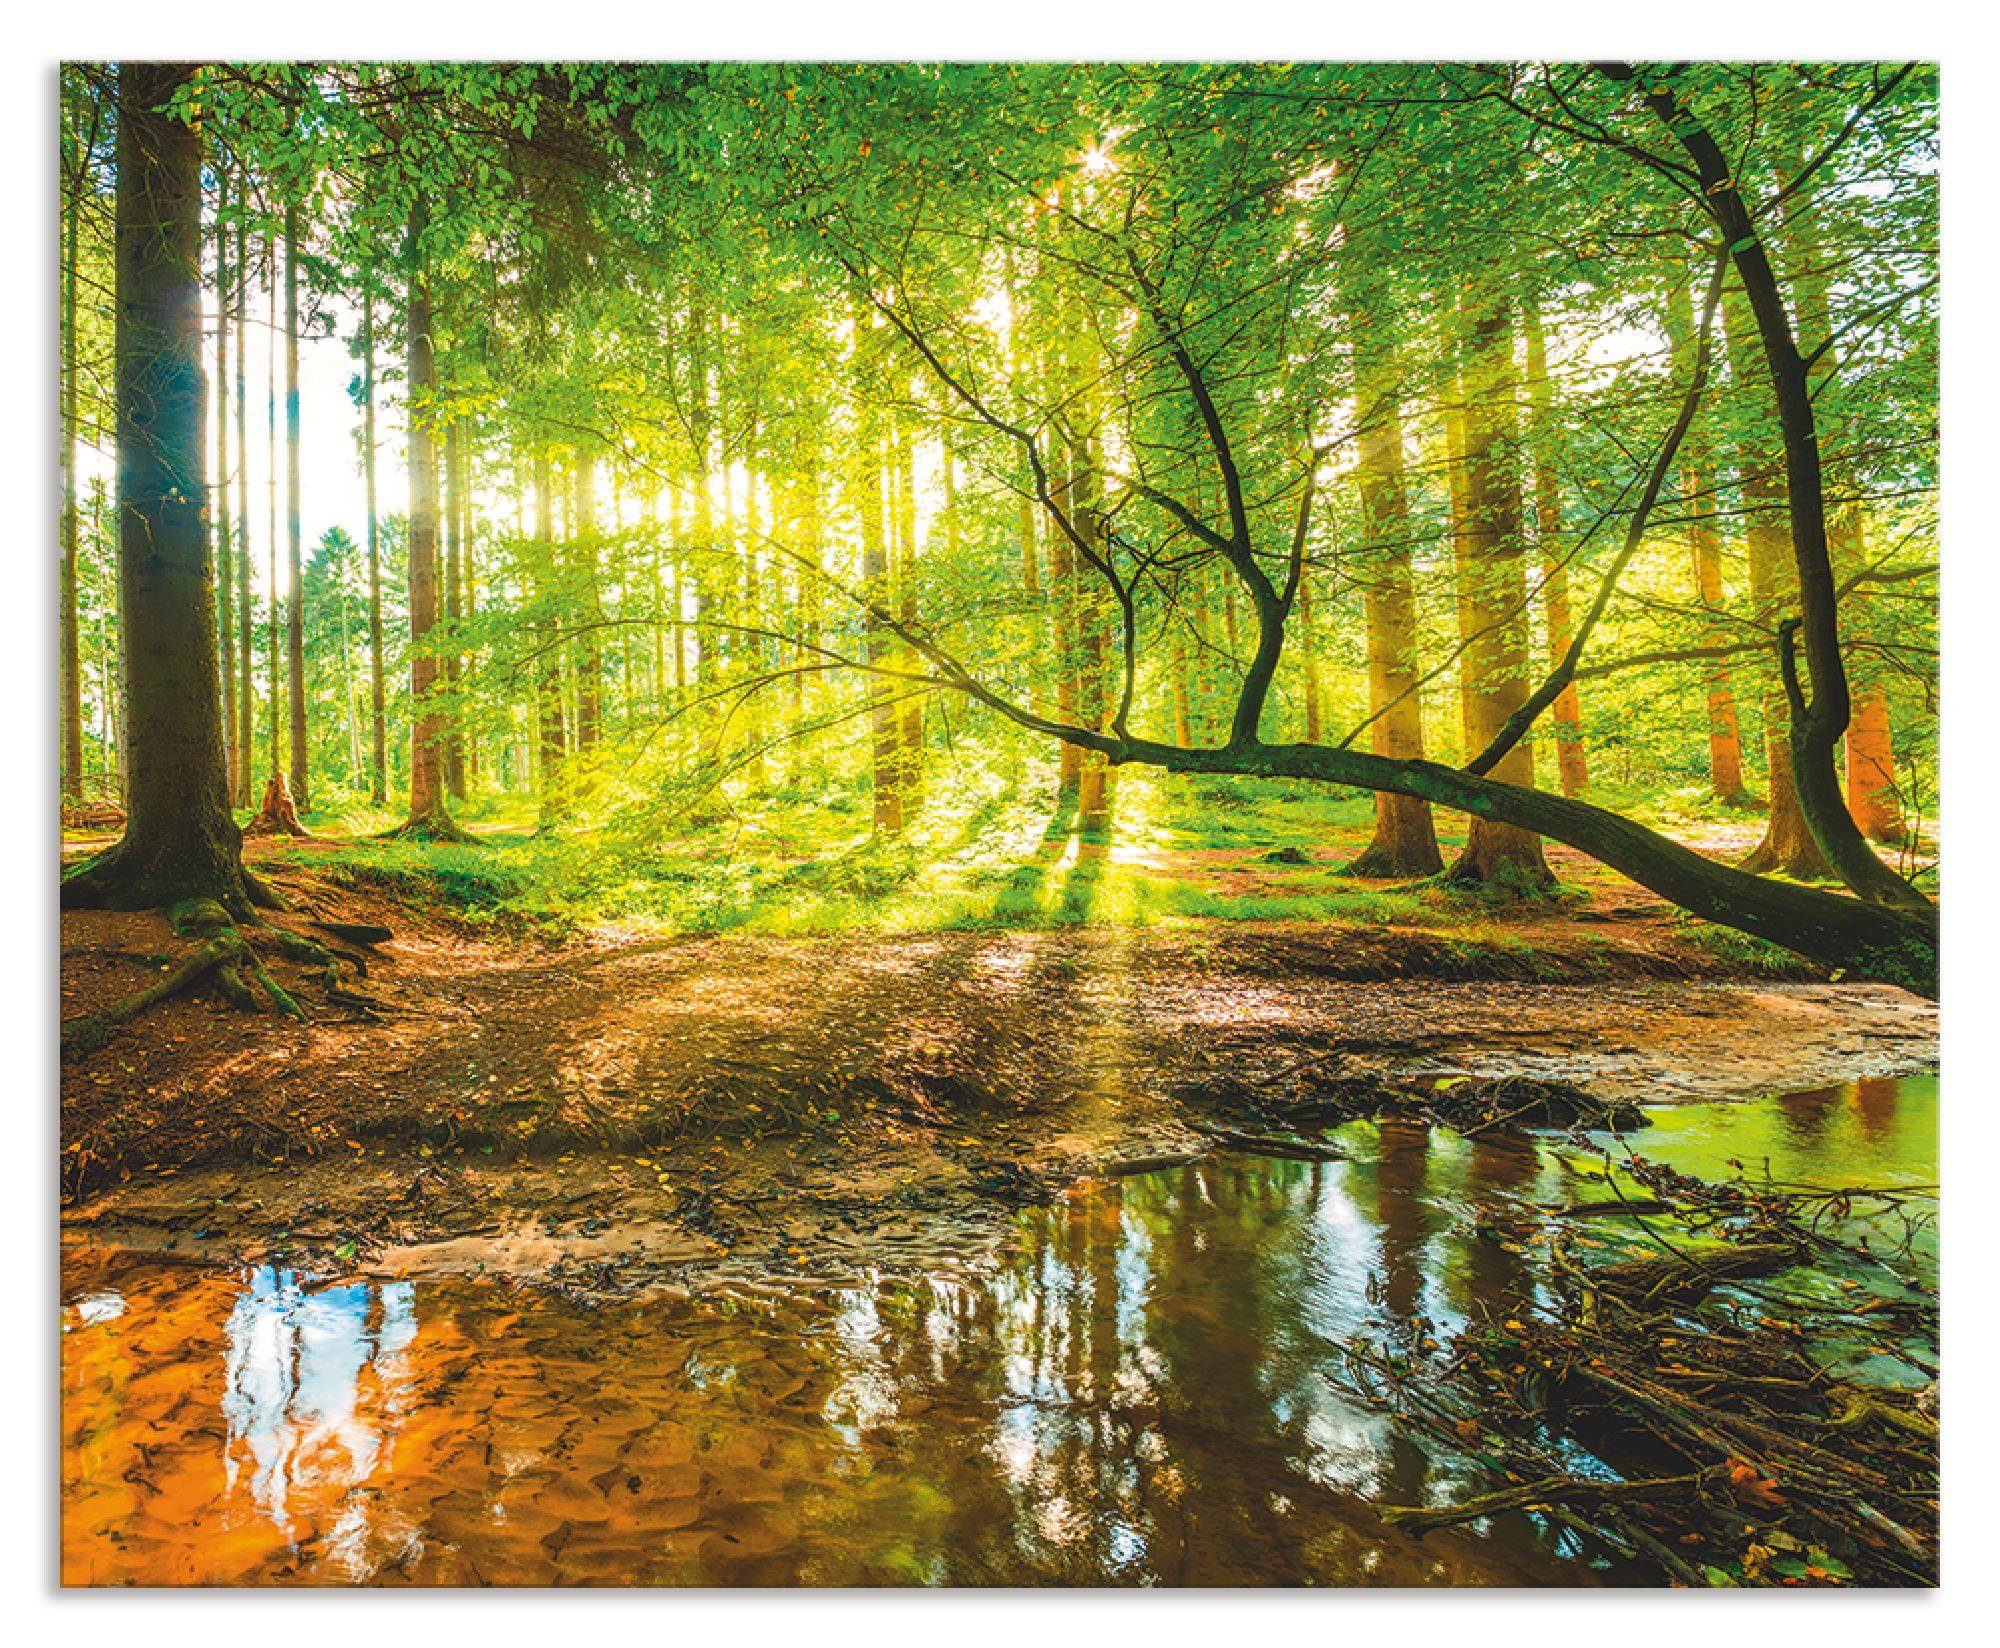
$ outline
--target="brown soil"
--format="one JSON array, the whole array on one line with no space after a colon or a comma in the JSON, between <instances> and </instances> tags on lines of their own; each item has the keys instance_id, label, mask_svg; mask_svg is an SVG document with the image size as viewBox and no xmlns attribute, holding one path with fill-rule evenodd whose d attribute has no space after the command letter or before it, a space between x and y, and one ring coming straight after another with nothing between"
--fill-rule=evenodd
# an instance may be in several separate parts
<instances>
[{"instance_id":1,"label":"brown soil","mask_svg":"<svg viewBox=\"0 0 2000 1648\"><path fill-rule=\"evenodd\" d=\"M1624 889L1597 897L1599 923L1549 915L1514 927L1506 948L1424 931L1283 923L781 940L728 937L638 945L595 934L561 945L491 941L373 894L330 890L292 870L294 897L395 928L364 987L388 1006L377 1020L329 1006L302 980L308 1024L251 1015L205 993L161 1004L98 1052L64 1064L64 1181L72 1235L207 1258L277 1249L322 1266L731 1279L840 1272L898 1257L929 1267L973 1257L1000 1232L1008 1197L1134 1155L1196 1148L1204 1090L1222 1076L1279 1077L1305 1059L1321 1074L1529 1073L1580 1080L1604 1098L1651 1100L1745 1096L1921 1067L1936 1057L1935 1009L1890 988L1746 980L1678 938L1663 909ZM94 1010L136 988L184 947L156 915L64 915L63 1016Z\"/></svg>"}]
</instances>

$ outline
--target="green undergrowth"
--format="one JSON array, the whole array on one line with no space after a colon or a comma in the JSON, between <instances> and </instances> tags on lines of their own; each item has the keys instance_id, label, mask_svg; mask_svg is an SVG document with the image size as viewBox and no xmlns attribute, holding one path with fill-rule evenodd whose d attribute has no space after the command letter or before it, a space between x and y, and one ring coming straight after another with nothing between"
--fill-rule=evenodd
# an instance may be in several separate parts
<instances>
[{"instance_id":1,"label":"green undergrowth","mask_svg":"<svg viewBox=\"0 0 2000 1648\"><path fill-rule=\"evenodd\" d=\"M470 923L563 932L580 926L611 925L665 934L741 931L784 936L863 930L898 932L1053 929L1084 925L1178 925L1241 920L1458 930L1491 929L1493 912L1478 899L1448 888L1358 881L1339 873L1372 832L1372 802L1365 794L1265 781L1189 779L1137 769L1116 775L1110 829L1085 832L1047 765L1001 773L971 763L934 766L923 804L897 840L875 835L867 789L790 792L697 821L662 819L641 809L578 814L555 830L538 831L524 807L461 810L475 845L444 845L375 839L398 821L356 797L326 797L306 820L320 840L270 849L334 880L442 910Z\"/></svg>"},{"instance_id":2,"label":"green undergrowth","mask_svg":"<svg viewBox=\"0 0 2000 1648\"><path fill-rule=\"evenodd\" d=\"M1675 920L1676 934L1693 948L1735 969L1780 980L1800 980L1823 976L1823 969L1818 969L1793 952L1752 935L1680 913Z\"/></svg>"}]
</instances>

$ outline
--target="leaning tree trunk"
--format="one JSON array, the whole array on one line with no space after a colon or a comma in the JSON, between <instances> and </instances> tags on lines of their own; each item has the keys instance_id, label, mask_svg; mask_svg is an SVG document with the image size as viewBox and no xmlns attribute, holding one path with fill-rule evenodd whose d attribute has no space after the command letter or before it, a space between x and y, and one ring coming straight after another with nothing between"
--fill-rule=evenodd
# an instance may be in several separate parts
<instances>
[{"instance_id":1,"label":"leaning tree trunk","mask_svg":"<svg viewBox=\"0 0 2000 1648\"><path fill-rule=\"evenodd\" d=\"M1490 301L1473 325L1464 408L1462 601L1466 648L1461 666L1468 757L1496 738L1530 693L1525 552L1510 305L1504 300ZM1555 884L1537 836L1513 824L1474 815L1464 850L1446 873L1451 882L1476 885L1514 896L1548 890ZM1532 748L1525 739L1516 743L1490 771L1501 782L1532 788L1535 777Z\"/></svg>"},{"instance_id":2,"label":"leaning tree trunk","mask_svg":"<svg viewBox=\"0 0 2000 1648\"><path fill-rule=\"evenodd\" d=\"M193 127L161 111L192 76L189 64L125 63L118 68L115 391L127 731L128 825L118 844L62 884L62 905L138 909L211 899L239 918L251 914L253 884L241 865L239 833L231 815L227 757L223 747L211 557L205 525L205 401L201 354L201 142Z\"/></svg>"},{"instance_id":3,"label":"leaning tree trunk","mask_svg":"<svg viewBox=\"0 0 2000 1648\"><path fill-rule=\"evenodd\" d=\"M1877 856L1847 809L1833 757L1851 716L1850 687L1842 655L1837 592L1828 538L1826 500L1809 357L1802 352L1763 233L1741 189L1743 166L1733 165L1694 111L1676 95L1669 75L1650 80L1640 99L1693 164L1701 203L1722 235L1755 321L1782 440L1795 572L1799 582L1799 617L1780 624L1779 643L1792 727L1791 751L1800 804L1814 839L1841 880L1860 897L1909 912L1921 923L1934 924L1937 910L1931 900ZM1619 84L1639 78L1631 65L1599 64L1598 71Z\"/></svg>"}]
</instances>

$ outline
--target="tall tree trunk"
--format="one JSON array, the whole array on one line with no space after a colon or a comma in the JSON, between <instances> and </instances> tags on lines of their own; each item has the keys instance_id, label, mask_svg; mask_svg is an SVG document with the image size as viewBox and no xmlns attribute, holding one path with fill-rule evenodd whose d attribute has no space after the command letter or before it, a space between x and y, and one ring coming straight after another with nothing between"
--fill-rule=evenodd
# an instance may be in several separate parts
<instances>
[{"instance_id":1,"label":"tall tree trunk","mask_svg":"<svg viewBox=\"0 0 2000 1648\"><path fill-rule=\"evenodd\" d=\"M255 761L254 696L254 613L248 467L247 311L249 304L249 270L247 223L240 218L236 229L235 380L234 398L237 462L237 520L240 536L237 570L238 677L234 688L237 700L236 805L248 807L253 792Z\"/></svg>"},{"instance_id":2,"label":"tall tree trunk","mask_svg":"<svg viewBox=\"0 0 2000 1648\"><path fill-rule=\"evenodd\" d=\"M1466 383L1464 477L1464 600L1471 636L1462 664L1469 754L1487 746L1531 691L1518 428L1510 303L1488 299L1473 323ZM1515 825L1474 816L1465 848L1446 874L1455 882L1474 884L1511 895L1538 893L1554 887L1539 837ZM1523 738L1493 767L1490 776L1502 782L1534 787L1533 747Z\"/></svg>"},{"instance_id":3,"label":"tall tree trunk","mask_svg":"<svg viewBox=\"0 0 2000 1648\"><path fill-rule=\"evenodd\" d=\"M298 213L296 205L286 206L284 236L286 262L285 337L287 483L287 557L289 581L287 627L290 739L290 785L294 802L300 810L310 810L303 621L303 566L301 532L301 408L299 378L298 243Z\"/></svg>"},{"instance_id":4,"label":"tall tree trunk","mask_svg":"<svg viewBox=\"0 0 2000 1648\"><path fill-rule=\"evenodd\" d=\"M596 476L594 455L583 451L577 457L574 473L575 497L572 555L581 574L579 591L583 628L576 659L578 681L577 704L577 748L586 755L600 745L602 728L603 655L601 627L602 610L596 506Z\"/></svg>"},{"instance_id":5,"label":"tall tree trunk","mask_svg":"<svg viewBox=\"0 0 2000 1648\"><path fill-rule=\"evenodd\" d=\"M918 621L916 507L914 492L914 440L908 424L899 417L893 423L894 456L892 493L895 499L895 561L892 577L896 590L898 618L906 631L913 631ZM902 803L906 819L921 809L923 786L924 707L922 697L912 694L901 709ZM921 660L906 644L899 652L899 666L913 674L920 672Z\"/></svg>"},{"instance_id":6,"label":"tall tree trunk","mask_svg":"<svg viewBox=\"0 0 2000 1648\"><path fill-rule=\"evenodd\" d=\"M265 245L266 284L268 313L267 354L267 533L269 586L267 666L270 715L270 766L273 776L282 771L286 714L281 677L284 652L281 642L282 619L280 542L278 532L278 505L281 467L278 440L278 411L279 309L276 238L267 234Z\"/></svg>"},{"instance_id":7,"label":"tall tree trunk","mask_svg":"<svg viewBox=\"0 0 2000 1648\"><path fill-rule=\"evenodd\" d=\"M387 803L387 738L382 585L377 483L373 266L365 273L362 330L363 378L363 459L368 569L371 725L370 798L377 807Z\"/></svg>"},{"instance_id":8,"label":"tall tree trunk","mask_svg":"<svg viewBox=\"0 0 2000 1648\"><path fill-rule=\"evenodd\" d=\"M119 550L129 748L126 829L117 844L62 884L63 907L148 908L194 898L213 899L239 919L251 915L253 884L241 865L239 832L232 818L217 675L214 588L203 514L206 502L204 389L201 353L201 139L188 124L159 112L190 79L189 65L126 62L117 68L115 401L119 486Z\"/></svg>"},{"instance_id":9,"label":"tall tree trunk","mask_svg":"<svg viewBox=\"0 0 2000 1648\"><path fill-rule=\"evenodd\" d=\"M1936 905L1876 855L1847 810L1833 756L1851 716L1851 696L1841 646L1837 588L1828 539L1825 492L1809 358L1801 349L1761 227L1745 197L1743 166L1733 165L1667 76L1650 81L1640 98L1693 163L1700 201L1720 232L1754 318L1782 440L1793 565L1799 584L1799 617L1779 629L1792 724L1794 775L1802 808L1816 842L1845 885L1864 899L1903 911L1934 932ZM1599 72L1621 85L1638 77L1629 64L1598 64Z\"/></svg>"},{"instance_id":10,"label":"tall tree trunk","mask_svg":"<svg viewBox=\"0 0 2000 1648\"><path fill-rule=\"evenodd\" d=\"M1171 664L1171 680L1176 746L1183 749L1192 748L1194 743L1194 727L1189 664L1186 645L1187 621L1181 620L1174 623Z\"/></svg>"},{"instance_id":11,"label":"tall tree trunk","mask_svg":"<svg viewBox=\"0 0 2000 1648\"><path fill-rule=\"evenodd\" d=\"M1868 839L1882 843L1896 843L1906 839L1906 825L1896 785L1888 699L1882 688L1864 684L1855 696L1851 721L1846 736L1846 773L1849 804L1857 824Z\"/></svg>"},{"instance_id":12,"label":"tall tree trunk","mask_svg":"<svg viewBox=\"0 0 2000 1648\"><path fill-rule=\"evenodd\" d=\"M1745 513L1749 583L1759 625L1773 629L1797 598L1786 484L1777 452L1748 425L1737 450L1738 478ZM1825 879L1833 874L1808 824L1794 780L1789 706L1774 662L1766 666L1762 700L1769 798L1766 834L1739 867L1755 874L1784 874L1797 879ZM1724 321L1733 378L1741 394L1755 395L1758 385L1757 352L1749 315L1741 299L1733 292L1725 297Z\"/></svg>"},{"instance_id":13,"label":"tall tree trunk","mask_svg":"<svg viewBox=\"0 0 2000 1648\"><path fill-rule=\"evenodd\" d=\"M1078 725L1082 720L1075 548L1050 511L1047 526L1048 574L1057 720ZM1058 811L1075 804L1081 791L1085 751L1065 742L1059 754ZM1058 447L1048 461L1050 497L1063 515L1074 518L1068 452Z\"/></svg>"},{"instance_id":14,"label":"tall tree trunk","mask_svg":"<svg viewBox=\"0 0 2000 1648\"><path fill-rule=\"evenodd\" d=\"M1410 521L1400 408L1388 363L1373 339L1374 320L1357 316L1356 349L1357 414L1360 421L1357 470L1367 570L1363 587L1367 643L1371 747L1375 755L1398 760L1422 760L1425 755ZM1429 802L1406 794L1375 792L1375 832L1367 848L1346 868L1351 876L1412 877L1441 873L1443 866Z\"/></svg>"},{"instance_id":15,"label":"tall tree trunk","mask_svg":"<svg viewBox=\"0 0 2000 1648\"><path fill-rule=\"evenodd\" d=\"M1876 670L1860 667L1851 656L1846 664L1854 680L1852 712L1844 743L1847 808L1863 836L1874 843L1893 843L1904 838L1900 805L1895 788L1892 740L1886 697ZM1847 576L1862 571L1867 558L1860 481L1838 435L1838 411L1836 352L1828 349L1808 369L1821 428L1834 434L1835 455L1825 460L1824 471L1835 492L1848 495L1828 513L1828 554L1835 572ZM1833 332L1830 297L1832 279L1817 226L1818 192L1807 187L1794 197L1785 219L1796 271L1794 282L1799 329L1803 336L1830 338ZM1850 598L1854 609L1861 604L1858 596Z\"/></svg>"},{"instance_id":16,"label":"tall tree trunk","mask_svg":"<svg viewBox=\"0 0 2000 1648\"><path fill-rule=\"evenodd\" d=\"M1681 484L1688 521L1688 545L1695 596L1705 616L1702 644L1717 647L1726 641L1721 619L1724 593L1720 536L1715 523L1715 467L1708 434L1698 424L1690 429L1682 447ZM1750 802L1743 775L1739 714L1727 664L1718 659L1708 672L1705 686L1710 785L1717 798L1730 806L1744 806ZM1690 289L1685 275L1676 279L1669 293L1669 325L1678 379L1691 377L1696 350L1696 331Z\"/></svg>"},{"instance_id":17,"label":"tall tree trunk","mask_svg":"<svg viewBox=\"0 0 2000 1648\"><path fill-rule=\"evenodd\" d=\"M1536 524L1550 667L1566 654L1574 635L1565 561L1562 554L1562 520L1559 485L1553 454L1557 440L1552 394L1547 375L1544 336L1537 306L1524 302L1523 317L1532 424L1531 452ZM1588 788L1588 771L1582 736L1580 702L1574 681L1565 686L1550 709L1561 793L1580 797Z\"/></svg>"},{"instance_id":18,"label":"tall tree trunk","mask_svg":"<svg viewBox=\"0 0 2000 1648\"><path fill-rule=\"evenodd\" d=\"M425 260L426 209L420 204L413 212L409 230L409 284L407 302L407 391L409 403L409 601L411 633L411 692L414 709L409 817L398 833L423 839L464 839L449 811L445 769L448 724L437 703L439 663L431 648L440 616L439 485L436 434L438 395L432 313Z\"/></svg>"},{"instance_id":19,"label":"tall tree trunk","mask_svg":"<svg viewBox=\"0 0 2000 1648\"><path fill-rule=\"evenodd\" d=\"M545 576L538 591L543 612L537 626L540 638L536 672L537 718L541 772L540 829L551 829L560 820L566 804L567 735L562 682L560 631L551 606L552 597ZM547 446L539 446L534 457L533 480L538 567L548 567L556 553L551 462Z\"/></svg>"},{"instance_id":20,"label":"tall tree trunk","mask_svg":"<svg viewBox=\"0 0 2000 1648\"><path fill-rule=\"evenodd\" d=\"M459 600L461 620L469 625L476 615L478 598L475 536L473 428L469 420L462 421L459 451L460 475L456 501L459 512ZM480 739L475 721L462 706L454 722L454 733L462 752L465 785L476 790L480 776ZM454 655L458 661L462 690L469 690L476 663L475 649L468 644L456 649Z\"/></svg>"},{"instance_id":21,"label":"tall tree trunk","mask_svg":"<svg viewBox=\"0 0 2000 1648\"><path fill-rule=\"evenodd\" d=\"M61 366L60 417L61 509L59 587L59 658L61 682L61 797L68 802L82 799L83 761L81 662L78 604L79 588L79 507L77 491L77 449L79 437L79 380L81 367L78 316L81 198L64 198L60 333Z\"/></svg>"},{"instance_id":22,"label":"tall tree trunk","mask_svg":"<svg viewBox=\"0 0 2000 1648\"><path fill-rule=\"evenodd\" d=\"M447 787L452 800L462 803L468 798L461 695L463 660L460 637L463 620L463 542L464 430L462 420L455 415L445 427L443 493L443 607L449 643L442 662L448 703L446 761Z\"/></svg>"},{"instance_id":23,"label":"tall tree trunk","mask_svg":"<svg viewBox=\"0 0 2000 1648\"><path fill-rule=\"evenodd\" d=\"M869 607L864 631L864 657L875 668L893 668L891 632L880 615L889 612L893 598L885 490L889 472L879 403L881 343L873 314L857 303L855 345L855 406L857 422L852 481L862 547L862 593ZM874 830L878 837L895 838L903 830L901 732L895 701L896 685L884 676L871 674L868 679L872 744L871 776Z\"/></svg>"},{"instance_id":24,"label":"tall tree trunk","mask_svg":"<svg viewBox=\"0 0 2000 1648\"><path fill-rule=\"evenodd\" d=\"M215 239L216 295L215 370L214 387L216 472L213 491L215 559L218 590L219 688L224 715L225 752L231 768L230 785L232 796L241 784L235 768L238 755L234 601L234 556L230 509L229 416L228 389L229 292L228 237L223 218L227 206L228 176L218 155Z\"/></svg>"},{"instance_id":25,"label":"tall tree trunk","mask_svg":"<svg viewBox=\"0 0 2000 1648\"><path fill-rule=\"evenodd\" d=\"M1077 710L1084 724L1100 731L1107 729L1111 712L1107 676L1107 616L1103 583L1079 556L1072 556L1071 568L1077 587L1072 609L1076 625ZM1080 537L1100 559L1104 554L1100 480L1094 434L1084 433L1071 445L1068 511ZM1111 785L1109 765L1100 752L1085 751L1078 777L1078 827L1081 832L1099 836L1110 828ZM1086 418L1094 423L1087 393L1078 400Z\"/></svg>"},{"instance_id":26,"label":"tall tree trunk","mask_svg":"<svg viewBox=\"0 0 2000 1648\"><path fill-rule=\"evenodd\" d=\"M745 526L743 548L743 636L745 696L742 702L746 749L744 776L753 793L761 795L769 786L763 747L765 741L764 688L756 682L765 672L766 651L763 636L754 632L764 626L764 598L761 582L762 529L759 509L756 429L753 425L745 451Z\"/></svg>"},{"instance_id":27,"label":"tall tree trunk","mask_svg":"<svg viewBox=\"0 0 2000 1648\"><path fill-rule=\"evenodd\" d=\"M1322 689L1315 634L1315 615L1312 588L1312 569L1309 560L1301 568L1294 606L1295 632L1293 639L1300 665L1304 742L1320 743L1322 731Z\"/></svg>"}]
</instances>

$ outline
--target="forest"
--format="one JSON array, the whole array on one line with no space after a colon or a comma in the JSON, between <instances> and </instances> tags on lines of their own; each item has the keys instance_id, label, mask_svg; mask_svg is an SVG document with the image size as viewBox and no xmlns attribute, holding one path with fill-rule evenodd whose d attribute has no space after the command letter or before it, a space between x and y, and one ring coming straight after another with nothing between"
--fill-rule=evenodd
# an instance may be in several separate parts
<instances>
[{"instance_id":1,"label":"forest","mask_svg":"<svg viewBox=\"0 0 2000 1648\"><path fill-rule=\"evenodd\" d=\"M59 675L65 1300L64 1577L100 1582L1236 1583L1929 1584L1936 1566L1935 1007L1938 979L1938 72L1926 63L695 64L70 62L59 74ZM542 1475L486 1481L454 1431L364 1449L239 1370L270 1333L365 1369L384 1406L516 1424ZM253 1488L198 1467L115 1468L120 1426L195 1389L162 1346L212 1345ZM991 1444L1013 1474L967 1464L975 1409L1019 1400L1041 1417ZM603 1334L588 1395L522 1397ZM1311 1465L1307 1429L1395 1432ZM1367 1255L1312 1256L1339 1200ZM1267 1400L1233 1396L1239 1355L1269 1370ZM731 1377L674 1381L661 1342ZM1176 1404L1202 1392L1225 1416L1190 1434ZM330 1483L383 1505L355 1534ZM490 1332L517 1378L460 1350ZM215 1537L243 1491L265 1512Z\"/></svg>"}]
</instances>

